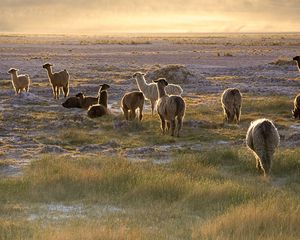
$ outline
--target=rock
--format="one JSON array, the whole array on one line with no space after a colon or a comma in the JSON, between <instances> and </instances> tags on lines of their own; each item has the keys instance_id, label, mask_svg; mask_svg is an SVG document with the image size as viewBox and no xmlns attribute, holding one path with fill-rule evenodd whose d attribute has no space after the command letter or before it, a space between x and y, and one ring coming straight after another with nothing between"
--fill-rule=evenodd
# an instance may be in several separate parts
<instances>
[{"instance_id":1,"label":"rock","mask_svg":"<svg viewBox=\"0 0 300 240\"><path fill-rule=\"evenodd\" d=\"M156 149L154 148L156 147L141 147L137 148L134 148L127 150L126 154L129 155L138 155L142 154L141 155L154 153Z\"/></svg>"},{"instance_id":2,"label":"rock","mask_svg":"<svg viewBox=\"0 0 300 240\"><path fill-rule=\"evenodd\" d=\"M110 141L104 144L91 144L83 146L78 149L81 152L94 152L110 150L117 148L121 147L119 146L121 145L116 142L117 141L111 140Z\"/></svg>"},{"instance_id":3,"label":"rock","mask_svg":"<svg viewBox=\"0 0 300 240\"><path fill-rule=\"evenodd\" d=\"M52 145L48 145L44 146L41 150L40 153L67 153L67 151L61 147L60 146Z\"/></svg>"}]
</instances>

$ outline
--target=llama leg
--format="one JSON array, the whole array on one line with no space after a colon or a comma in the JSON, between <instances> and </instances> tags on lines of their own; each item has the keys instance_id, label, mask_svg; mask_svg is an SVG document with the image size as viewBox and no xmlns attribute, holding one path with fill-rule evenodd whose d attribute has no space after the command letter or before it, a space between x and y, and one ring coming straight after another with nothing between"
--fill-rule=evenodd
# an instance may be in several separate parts
<instances>
[{"instance_id":1,"label":"llama leg","mask_svg":"<svg viewBox=\"0 0 300 240\"><path fill-rule=\"evenodd\" d=\"M132 119L132 114L131 110L128 110L128 120L131 121Z\"/></svg>"},{"instance_id":2,"label":"llama leg","mask_svg":"<svg viewBox=\"0 0 300 240\"><path fill-rule=\"evenodd\" d=\"M271 164L272 160L271 159L268 155L267 153L267 155L263 161L264 175L265 176L267 176L270 172L271 168Z\"/></svg>"},{"instance_id":3,"label":"llama leg","mask_svg":"<svg viewBox=\"0 0 300 240\"><path fill-rule=\"evenodd\" d=\"M25 86L25 91L28 92L29 90L29 86L27 86L26 88Z\"/></svg>"},{"instance_id":4,"label":"llama leg","mask_svg":"<svg viewBox=\"0 0 300 240\"><path fill-rule=\"evenodd\" d=\"M56 99L59 99L59 95L60 89L59 87L56 87Z\"/></svg>"},{"instance_id":5,"label":"llama leg","mask_svg":"<svg viewBox=\"0 0 300 240\"><path fill-rule=\"evenodd\" d=\"M152 115L153 117L155 106L156 101L151 101L151 105Z\"/></svg>"},{"instance_id":6,"label":"llama leg","mask_svg":"<svg viewBox=\"0 0 300 240\"><path fill-rule=\"evenodd\" d=\"M264 166L262 159L259 157L257 157L258 165L259 166L258 169L261 173L262 171L265 177L266 175L265 164Z\"/></svg>"},{"instance_id":7,"label":"llama leg","mask_svg":"<svg viewBox=\"0 0 300 240\"><path fill-rule=\"evenodd\" d=\"M266 176L266 172L264 167L261 163L260 165L261 171L262 172L264 176Z\"/></svg>"},{"instance_id":8,"label":"llama leg","mask_svg":"<svg viewBox=\"0 0 300 240\"><path fill-rule=\"evenodd\" d=\"M234 115L232 116L231 112L228 110L230 109L224 108L224 122L225 122L229 123L233 121Z\"/></svg>"},{"instance_id":9,"label":"llama leg","mask_svg":"<svg viewBox=\"0 0 300 240\"><path fill-rule=\"evenodd\" d=\"M261 165L259 157L256 157L256 167L258 172L261 173L263 170L261 166Z\"/></svg>"},{"instance_id":10,"label":"llama leg","mask_svg":"<svg viewBox=\"0 0 300 240\"><path fill-rule=\"evenodd\" d=\"M161 125L162 133L165 134L165 120L160 114L159 116L161 120Z\"/></svg>"},{"instance_id":11,"label":"llama leg","mask_svg":"<svg viewBox=\"0 0 300 240\"><path fill-rule=\"evenodd\" d=\"M175 128L175 120L171 120L170 122L171 132L171 136L174 136Z\"/></svg>"},{"instance_id":12,"label":"llama leg","mask_svg":"<svg viewBox=\"0 0 300 240\"><path fill-rule=\"evenodd\" d=\"M178 127L177 125L178 132L177 133L177 137L179 137L179 133L182 127L182 118L181 117L177 117L177 123Z\"/></svg>"},{"instance_id":13,"label":"llama leg","mask_svg":"<svg viewBox=\"0 0 300 240\"><path fill-rule=\"evenodd\" d=\"M228 109L224 109L224 118L223 122L225 123L226 121L228 124L229 120L229 113L230 115L229 111L226 110Z\"/></svg>"},{"instance_id":14,"label":"llama leg","mask_svg":"<svg viewBox=\"0 0 300 240\"><path fill-rule=\"evenodd\" d=\"M235 114L231 112L228 111L228 123L233 123Z\"/></svg>"},{"instance_id":15,"label":"llama leg","mask_svg":"<svg viewBox=\"0 0 300 240\"><path fill-rule=\"evenodd\" d=\"M126 108L122 108L125 118L128 122L129 119L128 118L128 109Z\"/></svg>"},{"instance_id":16,"label":"llama leg","mask_svg":"<svg viewBox=\"0 0 300 240\"><path fill-rule=\"evenodd\" d=\"M241 123L240 122L240 116L241 114L240 107L236 109L236 114L237 124Z\"/></svg>"},{"instance_id":17,"label":"llama leg","mask_svg":"<svg viewBox=\"0 0 300 240\"><path fill-rule=\"evenodd\" d=\"M167 130L165 131L169 132L170 126L170 122L168 120L167 125Z\"/></svg>"},{"instance_id":18,"label":"llama leg","mask_svg":"<svg viewBox=\"0 0 300 240\"><path fill-rule=\"evenodd\" d=\"M142 108L140 106L139 111L139 121L141 121L143 117Z\"/></svg>"},{"instance_id":19,"label":"llama leg","mask_svg":"<svg viewBox=\"0 0 300 240\"><path fill-rule=\"evenodd\" d=\"M67 97L69 94L69 86L67 85L63 87L64 97Z\"/></svg>"},{"instance_id":20,"label":"llama leg","mask_svg":"<svg viewBox=\"0 0 300 240\"><path fill-rule=\"evenodd\" d=\"M56 98L56 87L54 86L52 86L53 94L55 100Z\"/></svg>"},{"instance_id":21,"label":"llama leg","mask_svg":"<svg viewBox=\"0 0 300 240\"><path fill-rule=\"evenodd\" d=\"M135 109L132 109L130 110L131 114L131 120L134 120L136 118L136 114Z\"/></svg>"}]
</instances>

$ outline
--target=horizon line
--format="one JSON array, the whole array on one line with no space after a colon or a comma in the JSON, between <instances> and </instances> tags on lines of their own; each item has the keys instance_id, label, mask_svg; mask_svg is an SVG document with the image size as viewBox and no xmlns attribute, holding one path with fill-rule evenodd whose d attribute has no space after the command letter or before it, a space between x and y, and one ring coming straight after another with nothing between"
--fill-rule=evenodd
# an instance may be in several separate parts
<instances>
[{"instance_id":1,"label":"horizon line","mask_svg":"<svg viewBox=\"0 0 300 240\"><path fill-rule=\"evenodd\" d=\"M42 36L94 36L115 35L173 35L178 34L182 35L187 34L185 35L192 34L227 34L229 35L234 34L250 34L248 35L255 34L267 34L265 35L272 34L300 34L300 31L288 31L286 32L282 31L266 32L260 31L254 32L256 31L250 32L186 32L182 31L174 32L117 32L113 32L91 33L42 33L16 32L0 31L0 38L2 36L1 35L16 36L20 35L35 36L39 35Z\"/></svg>"}]
</instances>

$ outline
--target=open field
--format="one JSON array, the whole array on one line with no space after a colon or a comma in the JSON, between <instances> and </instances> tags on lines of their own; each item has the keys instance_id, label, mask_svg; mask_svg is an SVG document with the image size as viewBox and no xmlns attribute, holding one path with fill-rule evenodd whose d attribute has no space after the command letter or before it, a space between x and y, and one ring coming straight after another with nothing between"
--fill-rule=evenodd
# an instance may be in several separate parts
<instances>
[{"instance_id":1,"label":"open field","mask_svg":"<svg viewBox=\"0 0 300 240\"><path fill-rule=\"evenodd\" d=\"M294 97L299 92L300 74L291 58L300 53L300 34L226 34L146 35L138 36L52 36L0 35L0 155L0 239L300 239L300 203L300 122L291 118ZM184 91L183 97L188 104L181 138L174 138L160 133L158 115L151 116L150 103L146 103L143 122L125 122L120 111L120 99L126 91L138 90L135 81L130 78L135 71L152 73L173 64L181 65L189 74L178 80ZM84 109L66 109L61 106L63 99L54 100L45 70L41 67L44 62L54 63L54 71L68 69L71 76L71 96L81 91L89 95L97 95L99 83L109 83L109 105L114 115L97 119L89 119ZM256 173L254 157L245 146L245 135L251 121L263 117L272 119L279 131L281 139L280 148L276 151L271 176L267 179ZM224 125L220 97L223 90L228 87L238 87L243 94L241 125ZM21 73L28 73L32 80L30 94L14 95L7 69L12 67L19 68Z\"/></svg>"}]
</instances>

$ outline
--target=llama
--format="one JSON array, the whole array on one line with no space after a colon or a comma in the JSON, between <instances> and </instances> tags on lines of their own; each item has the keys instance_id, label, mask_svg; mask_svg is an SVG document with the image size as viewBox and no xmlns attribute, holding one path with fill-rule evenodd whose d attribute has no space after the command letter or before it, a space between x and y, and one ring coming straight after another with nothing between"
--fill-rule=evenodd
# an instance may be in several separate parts
<instances>
[{"instance_id":1,"label":"llama","mask_svg":"<svg viewBox=\"0 0 300 240\"><path fill-rule=\"evenodd\" d=\"M297 66L299 73L300 71L300 56L296 56L292 59L297 62Z\"/></svg>"},{"instance_id":2,"label":"llama","mask_svg":"<svg viewBox=\"0 0 300 240\"><path fill-rule=\"evenodd\" d=\"M62 106L66 108L81 108L81 106L80 101L78 97L69 97L63 104L62 102Z\"/></svg>"},{"instance_id":3,"label":"llama","mask_svg":"<svg viewBox=\"0 0 300 240\"><path fill-rule=\"evenodd\" d=\"M134 79L135 77L139 90L144 93L145 99L150 100L151 104L152 115L153 115L156 101L158 100L158 95L157 88L155 83L152 83L148 84L145 79L145 74L138 72L136 72L133 76ZM172 95L181 95L183 91L181 87L178 85L172 84L168 84L165 89L166 93Z\"/></svg>"},{"instance_id":4,"label":"llama","mask_svg":"<svg viewBox=\"0 0 300 240\"><path fill-rule=\"evenodd\" d=\"M251 123L248 129L246 137L246 143L248 148L254 153L256 160L256 167L259 171L263 171L265 177L267 175L270 173L274 153L276 148L279 146L280 138L277 128L274 126L273 122L267 119L259 119L252 122Z\"/></svg>"},{"instance_id":5,"label":"llama","mask_svg":"<svg viewBox=\"0 0 300 240\"><path fill-rule=\"evenodd\" d=\"M69 93L69 77L70 79L69 73L65 70L58 72L53 73L52 71L52 67L53 65L49 63L47 63L43 65L43 68L47 70L49 80L52 86L53 90L54 99L59 99L60 89L61 88L63 88L64 96L65 97L67 97Z\"/></svg>"},{"instance_id":6,"label":"llama","mask_svg":"<svg viewBox=\"0 0 300 240\"><path fill-rule=\"evenodd\" d=\"M81 108L88 109L89 107L98 103L98 97L94 97L86 96L81 92L77 94L76 95L76 96L79 100Z\"/></svg>"},{"instance_id":7,"label":"llama","mask_svg":"<svg viewBox=\"0 0 300 240\"><path fill-rule=\"evenodd\" d=\"M171 127L171 136L174 136L175 128L175 120L177 117L177 137L179 137L179 133L182 127L183 123L182 124L185 113L185 110L186 106L185 102L181 96L167 95L165 89L167 85L168 87L168 81L167 83L166 79L161 78L153 81L157 86L158 95L157 110L159 116L161 120L161 128L164 135L165 131L165 127L166 129L165 123L167 120L167 129L168 131Z\"/></svg>"},{"instance_id":8,"label":"llama","mask_svg":"<svg viewBox=\"0 0 300 240\"><path fill-rule=\"evenodd\" d=\"M107 107L108 105L108 98L107 89L108 89L111 87L107 84L103 84L101 85L100 86L99 95L99 99L98 104L90 106L87 113L90 118L94 118L103 116L109 114L109 111Z\"/></svg>"},{"instance_id":9,"label":"llama","mask_svg":"<svg viewBox=\"0 0 300 240\"><path fill-rule=\"evenodd\" d=\"M229 88L225 90L222 95L221 98L222 107L224 112L224 121L228 121L226 122L231 123L233 122L235 117L236 117L236 121L238 125L240 121L241 110L242 102L242 96L239 90L235 88Z\"/></svg>"},{"instance_id":10,"label":"llama","mask_svg":"<svg viewBox=\"0 0 300 240\"><path fill-rule=\"evenodd\" d=\"M143 113L143 107L145 98L144 97L143 93L138 91L134 91L132 92L126 93L123 97L121 101L121 107L123 112L126 119L127 120L131 120L135 119L136 115L136 109L139 108L139 120L141 121L143 116L142 111Z\"/></svg>"},{"instance_id":11,"label":"llama","mask_svg":"<svg viewBox=\"0 0 300 240\"><path fill-rule=\"evenodd\" d=\"M15 90L16 95L17 94L21 93L22 90L25 90L27 92L29 91L30 79L29 75L18 75L18 71L20 70L14 68L10 68L8 72L10 75L11 73L12 83Z\"/></svg>"},{"instance_id":12,"label":"llama","mask_svg":"<svg viewBox=\"0 0 300 240\"><path fill-rule=\"evenodd\" d=\"M295 97L294 102L294 109L292 111L293 116L296 120L297 118L300 119L300 93Z\"/></svg>"}]
</instances>

